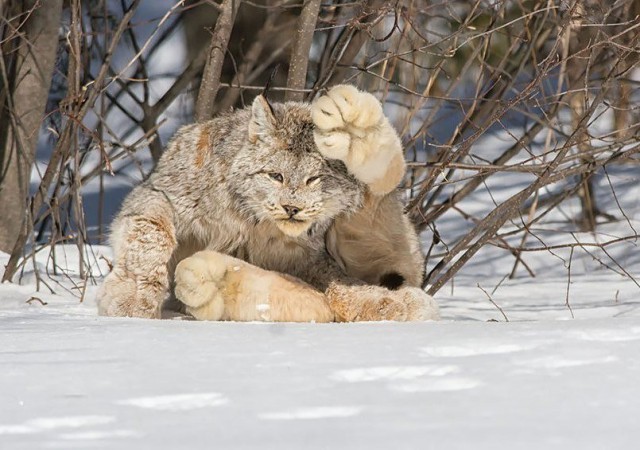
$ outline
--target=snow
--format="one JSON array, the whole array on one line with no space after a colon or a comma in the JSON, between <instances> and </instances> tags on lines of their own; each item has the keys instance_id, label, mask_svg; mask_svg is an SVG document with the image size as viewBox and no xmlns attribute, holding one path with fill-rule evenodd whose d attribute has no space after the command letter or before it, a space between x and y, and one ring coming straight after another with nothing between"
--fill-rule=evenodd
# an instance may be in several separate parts
<instances>
[{"instance_id":1,"label":"snow","mask_svg":"<svg viewBox=\"0 0 640 450\"><path fill-rule=\"evenodd\" d=\"M565 304L566 276L505 280L491 297L509 319L509 323L478 287L474 271L487 269L480 261L456 279L453 294L448 286L437 295L444 316L441 322L409 323L300 324L204 322L177 320L157 321L98 317L92 300L96 287L90 286L82 303L71 293L60 289L74 277L52 276L57 293L35 292L32 276L25 285L7 284L0 285L0 449L78 448L157 449L181 448L374 449L399 448L496 449L634 448L640 434L637 423L640 395L640 305L637 286L610 270L590 275L581 270L572 277L571 299L574 320ZM74 248L61 246L58 250L72 266ZM489 295L495 279L481 278ZM106 248L95 247L96 254L109 254ZM26 303L33 295L40 300Z\"/></svg>"},{"instance_id":2,"label":"snow","mask_svg":"<svg viewBox=\"0 0 640 450\"><path fill-rule=\"evenodd\" d=\"M627 318L610 318L605 308L600 319L523 322L492 322L446 319L436 323L283 324L153 321L96 317L93 306L42 295L49 305L13 303L0 310L0 362L4 369L0 375L0 447L4 449L79 448L157 449L162 448L277 448L281 449L464 448L632 448L640 435L637 425L640 367L640 318L636 311Z\"/></svg>"}]
</instances>

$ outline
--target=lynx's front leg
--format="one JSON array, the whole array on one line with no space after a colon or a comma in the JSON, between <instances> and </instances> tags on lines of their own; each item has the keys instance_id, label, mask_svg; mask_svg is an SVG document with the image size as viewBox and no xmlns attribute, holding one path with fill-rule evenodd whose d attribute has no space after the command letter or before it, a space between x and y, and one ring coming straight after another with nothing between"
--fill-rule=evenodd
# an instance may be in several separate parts
<instances>
[{"instance_id":1,"label":"lynx's front leg","mask_svg":"<svg viewBox=\"0 0 640 450\"><path fill-rule=\"evenodd\" d=\"M115 253L114 269L106 278L98 293L98 308L101 315L124 317L160 318L162 305L168 293L169 287L168 264L176 245L174 226L167 217L149 216L135 216L120 218L115 225L112 239Z\"/></svg>"},{"instance_id":2,"label":"lynx's front leg","mask_svg":"<svg viewBox=\"0 0 640 450\"><path fill-rule=\"evenodd\" d=\"M397 187L405 173L405 165L401 142L397 134L383 113L381 104L373 95L360 91L349 85L338 85L329 90L327 94L319 98L313 103L311 111L313 121L315 125L314 140L321 154L327 158L342 160L351 174L369 186L372 193L376 195L383 195L390 192Z\"/></svg>"},{"instance_id":3,"label":"lynx's front leg","mask_svg":"<svg viewBox=\"0 0 640 450\"><path fill-rule=\"evenodd\" d=\"M187 312L199 320L265 321L282 322L333 322L335 316L329 307L323 294L299 279L272 271L265 270L233 257L213 251L201 251L180 262L175 271L176 297L186 305Z\"/></svg>"}]
</instances>

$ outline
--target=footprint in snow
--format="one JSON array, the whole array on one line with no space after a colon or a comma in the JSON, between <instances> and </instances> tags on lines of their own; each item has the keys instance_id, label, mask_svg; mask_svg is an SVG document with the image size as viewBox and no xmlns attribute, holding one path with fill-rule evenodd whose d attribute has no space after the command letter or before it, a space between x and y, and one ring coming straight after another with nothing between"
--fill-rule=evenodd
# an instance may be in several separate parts
<instances>
[{"instance_id":1,"label":"footprint in snow","mask_svg":"<svg viewBox=\"0 0 640 450\"><path fill-rule=\"evenodd\" d=\"M640 340L640 328L631 328L623 330L607 329L594 329L586 331L575 331L569 334L572 337L578 339L589 341L614 342L625 342L629 341Z\"/></svg>"},{"instance_id":2,"label":"footprint in snow","mask_svg":"<svg viewBox=\"0 0 640 450\"><path fill-rule=\"evenodd\" d=\"M358 415L362 411L362 407L344 406L333 406L331 407L300 408L288 411L274 412L259 414L258 417L263 420L305 420L316 419L339 418L344 418Z\"/></svg>"},{"instance_id":3,"label":"footprint in snow","mask_svg":"<svg viewBox=\"0 0 640 450\"><path fill-rule=\"evenodd\" d=\"M76 441L91 440L99 440L117 438L142 437L144 434L131 430L113 430L109 431L83 431L64 433L57 435L59 439Z\"/></svg>"},{"instance_id":4,"label":"footprint in snow","mask_svg":"<svg viewBox=\"0 0 640 450\"><path fill-rule=\"evenodd\" d=\"M331 375L331 379L350 383L376 381L382 380L389 382L388 386L390 390L401 392L447 392L471 389L481 385L480 381L471 378L453 377L447 376L460 372L459 367L450 365L432 366L386 366L344 370L338 371Z\"/></svg>"},{"instance_id":5,"label":"footprint in snow","mask_svg":"<svg viewBox=\"0 0 640 450\"><path fill-rule=\"evenodd\" d=\"M477 342L479 343L471 343L463 345L441 346L435 347L426 347L421 349L421 356L430 357L464 357L486 355L506 354L533 349L537 345L530 345L487 343Z\"/></svg>"},{"instance_id":6,"label":"footprint in snow","mask_svg":"<svg viewBox=\"0 0 640 450\"><path fill-rule=\"evenodd\" d=\"M534 369L548 369L550 370L584 366L596 364L604 364L614 362L618 360L618 358L611 356L602 357L598 358L582 359L569 358L556 356L547 356L528 360L516 361L515 365L523 366Z\"/></svg>"},{"instance_id":7,"label":"footprint in snow","mask_svg":"<svg viewBox=\"0 0 640 450\"><path fill-rule=\"evenodd\" d=\"M417 380L407 383L402 383L390 385L389 388L394 391L410 393L425 392L448 392L472 389L482 385L480 381L471 378L455 377L450 378L430 379Z\"/></svg>"},{"instance_id":8,"label":"footprint in snow","mask_svg":"<svg viewBox=\"0 0 640 450\"><path fill-rule=\"evenodd\" d=\"M133 406L146 409L150 409L166 411L181 411L220 406L228 403L228 399L220 393L198 393L196 394L183 394L141 397L121 400L115 403L120 405Z\"/></svg>"},{"instance_id":9,"label":"footprint in snow","mask_svg":"<svg viewBox=\"0 0 640 450\"><path fill-rule=\"evenodd\" d=\"M329 376L333 380L352 383L385 380L385 381L400 380L411 380L425 376L443 376L458 372L459 367L451 365L443 365L437 366L383 366L364 368L357 368L338 371Z\"/></svg>"},{"instance_id":10,"label":"footprint in snow","mask_svg":"<svg viewBox=\"0 0 640 450\"><path fill-rule=\"evenodd\" d=\"M72 416L50 417L37 418L26 421L21 424L11 425L0 425L0 435L5 434L33 434L48 431L67 428L78 428L109 424L115 421L115 417L111 416L101 416L89 415L87 416Z\"/></svg>"}]
</instances>

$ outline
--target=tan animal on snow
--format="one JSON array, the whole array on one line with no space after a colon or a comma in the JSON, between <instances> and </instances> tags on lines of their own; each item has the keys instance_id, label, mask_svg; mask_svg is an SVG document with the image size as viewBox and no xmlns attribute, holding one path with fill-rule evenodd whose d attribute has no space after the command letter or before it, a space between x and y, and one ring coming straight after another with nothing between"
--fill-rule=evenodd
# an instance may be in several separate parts
<instances>
[{"instance_id":1,"label":"tan animal on snow","mask_svg":"<svg viewBox=\"0 0 640 450\"><path fill-rule=\"evenodd\" d=\"M212 320L327 321L436 319L439 315L434 300L418 288L422 280L422 259L415 231L402 212L402 207L394 191L406 170L399 138L382 112L381 104L371 95L348 85L336 86L312 104L294 102L271 105L260 95L250 108L229 113L212 120L180 129L148 179L130 193L114 223L111 237L115 258L113 271L107 276L97 298L101 315L160 318L163 303L169 298L175 270L175 294L194 318Z\"/></svg>"}]
</instances>

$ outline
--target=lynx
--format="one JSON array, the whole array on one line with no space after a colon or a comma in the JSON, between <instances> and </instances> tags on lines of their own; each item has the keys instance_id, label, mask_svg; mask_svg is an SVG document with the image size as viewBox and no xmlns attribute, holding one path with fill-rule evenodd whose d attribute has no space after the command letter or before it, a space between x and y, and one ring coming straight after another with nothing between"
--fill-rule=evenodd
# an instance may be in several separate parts
<instances>
[{"instance_id":1,"label":"lynx","mask_svg":"<svg viewBox=\"0 0 640 450\"><path fill-rule=\"evenodd\" d=\"M250 108L230 112L204 123L187 126L178 131L149 178L131 192L113 223L111 240L114 251L114 267L98 293L99 312L104 315L161 318L164 303L175 296L188 314L199 320L231 320L296 321L421 320L438 318L437 304L418 287L422 280L422 259L416 234L403 212L395 190L404 175L405 165L400 141L375 97L346 84L334 87L312 104L297 102L271 105L262 95L256 98Z\"/></svg>"}]
</instances>

